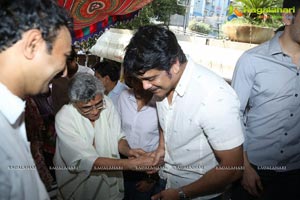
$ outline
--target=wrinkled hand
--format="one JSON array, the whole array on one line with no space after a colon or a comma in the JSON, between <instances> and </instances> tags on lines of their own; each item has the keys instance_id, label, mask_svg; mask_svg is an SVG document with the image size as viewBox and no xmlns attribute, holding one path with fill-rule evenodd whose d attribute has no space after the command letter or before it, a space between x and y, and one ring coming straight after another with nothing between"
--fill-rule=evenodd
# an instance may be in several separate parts
<instances>
[{"instance_id":1,"label":"wrinkled hand","mask_svg":"<svg viewBox=\"0 0 300 200\"><path fill-rule=\"evenodd\" d=\"M246 190L252 195L258 197L260 196L263 190L263 188L260 177L259 176L255 170L249 165L250 166L245 167L245 168L242 179L241 183L245 190Z\"/></svg>"},{"instance_id":2,"label":"wrinkled hand","mask_svg":"<svg viewBox=\"0 0 300 200\"><path fill-rule=\"evenodd\" d=\"M152 182L150 183L145 180L141 180L143 181L139 181L136 185L136 189L140 192L147 192L151 190L155 183L156 182Z\"/></svg>"},{"instance_id":3,"label":"wrinkled hand","mask_svg":"<svg viewBox=\"0 0 300 200\"><path fill-rule=\"evenodd\" d=\"M169 188L171 189L164 190L159 193L152 196L151 199L152 200L179 200L179 193L177 189L175 189Z\"/></svg>"},{"instance_id":4,"label":"wrinkled hand","mask_svg":"<svg viewBox=\"0 0 300 200\"><path fill-rule=\"evenodd\" d=\"M145 155L141 155L138 157L130 159L131 166L131 170L138 171L146 171L150 169L153 169L154 165L153 167L154 160L153 158L148 156L144 154Z\"/></svg>"},{"instance_id":5,"label":"wrinkled hand","mask_svg":"<svg viewBox=\"0 0 300 200\"><path fill-rule=\"evenodd\" d=\"M143 149L139 148L137 149L130 149L128 152L128 157L130 158L135 157L136 158L145 154L146 153Z\"/></svg>"}]
</instances>

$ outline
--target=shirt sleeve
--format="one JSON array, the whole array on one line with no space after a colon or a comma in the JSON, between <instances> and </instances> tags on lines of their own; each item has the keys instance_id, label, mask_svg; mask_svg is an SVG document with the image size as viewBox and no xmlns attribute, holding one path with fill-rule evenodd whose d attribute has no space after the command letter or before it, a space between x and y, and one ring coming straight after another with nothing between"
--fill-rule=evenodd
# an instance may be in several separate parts
<instances>
[{"instance_id":1,"label":"shirt sleeve","mask_svg":"<svg viewBox=\"0 0 300 200\"><path fill-rule=\"evenodd\" d=\"M202 125L204 132L208 138L210 145L212 145L213 149L221 151L222 150L228 150L236 147L240 145L244 142L244 139L241 122L239 114L239 110L240 104L238 98L232 88L228 85L224 85L217 90L212 92L206 97L205 104L206 104L204 112L204 120Z\"/></svg>"},{"instance_id":2,"label":"shirt sleeve","mask_svg":"<svg viewBox=\"0 0 300 200\"><path fill-rule=\"evenodd\" d=\"M245 138L247 137L245 133L246 127L247 118L246 117L247 107L254 82L255 74L255 69L252 65L251 59L252 55L248 53L244 53L239 59L236 65L233 76L232 82L232 86L236 92L239 98L241 106L240 107L240 116L242 120L242 125ZM244 149L246 152L247 148L247 144L245 143L244 143Z\"/></svg>"}]
</instances>

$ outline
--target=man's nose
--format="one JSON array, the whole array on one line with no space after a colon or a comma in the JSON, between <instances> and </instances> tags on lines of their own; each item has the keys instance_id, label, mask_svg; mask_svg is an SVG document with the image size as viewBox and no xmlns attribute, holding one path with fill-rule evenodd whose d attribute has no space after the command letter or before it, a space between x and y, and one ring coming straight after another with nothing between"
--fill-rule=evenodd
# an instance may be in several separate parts
<instances>
[{"instance_id":1,"label":"man's nose","mask_svg":"<svg viewBox=\"0 0 300 200\"><path fill-rule=\"evenodd\" d=\"M152 87L152 84L149 82L151 81L145 80L142 81L143 87L146 91L147 90Z\"/></svg>"}]
</instances>

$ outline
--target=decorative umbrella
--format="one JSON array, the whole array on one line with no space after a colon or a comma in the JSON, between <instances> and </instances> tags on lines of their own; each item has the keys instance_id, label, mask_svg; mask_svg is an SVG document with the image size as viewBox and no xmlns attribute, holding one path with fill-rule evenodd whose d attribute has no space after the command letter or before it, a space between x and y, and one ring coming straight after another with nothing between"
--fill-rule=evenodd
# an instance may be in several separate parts
<instances>
[{"instance_id":1,"label":"decorative umbrella","mask_svg":"<svg viewBox=\"0 0 300 200\"><path fill-rule=\"evenodd\" d=\"M140 9L152 1L153 0L58 0L59 5L64 7L69 10L72 17L74 21L73 42L85 40L94 35L103 32L107 28L117 23L118 22L127 21L131 19L137 15Z\"/></svg>"}]
</instances>

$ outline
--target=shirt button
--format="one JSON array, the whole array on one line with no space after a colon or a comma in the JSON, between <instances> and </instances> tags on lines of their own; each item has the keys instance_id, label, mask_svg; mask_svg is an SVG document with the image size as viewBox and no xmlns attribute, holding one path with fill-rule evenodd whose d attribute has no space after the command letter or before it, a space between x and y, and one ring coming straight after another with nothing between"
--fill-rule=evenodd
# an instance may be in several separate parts
<instances>
[{"instance_id":1,"label":"shirt button","mask_svg":"<svg viewBox=\"0 0 300 200\"><path fill-rule=\"evenodd\" d=\"M280 153L283 153L285 151L281 150Z\"/></svg>"},{"instance_id":2,"label":"shirt button","mask_svg":"<svg viewBox=\"0 0 300 200\"><path fill-rule=\"evenodd\" d=\"M284 133L285 136L289 135L287 134L289 133Z\"/></svg>"},{"instance_id":3,"label":"shirt button","mask_svg":"<svg viewBox=\"0 0 300 200\"><path fill-rule=\"evenodd\" d=\"M297 76L299 76L299 72L298 71Z\"/></svg>"},{"instance_id":4,"label":"shirt button","mask_svg":"<svg viewBox=\"0 0 300 200\"><path fill-rule=\"evenodd\" d=\"M299 94L295 94L295 97L299 96L297 95Z\"/></svg>"},{"instance_id":5,"label":"shirt button","mask_svg":"<svg viewBox=\"0 0 300 200\"><path fill-rule=\"evenodd\" d=\"M293 113L289 115L291 116L292 117L293 117Z\"/></svg>"}]
</instances>

